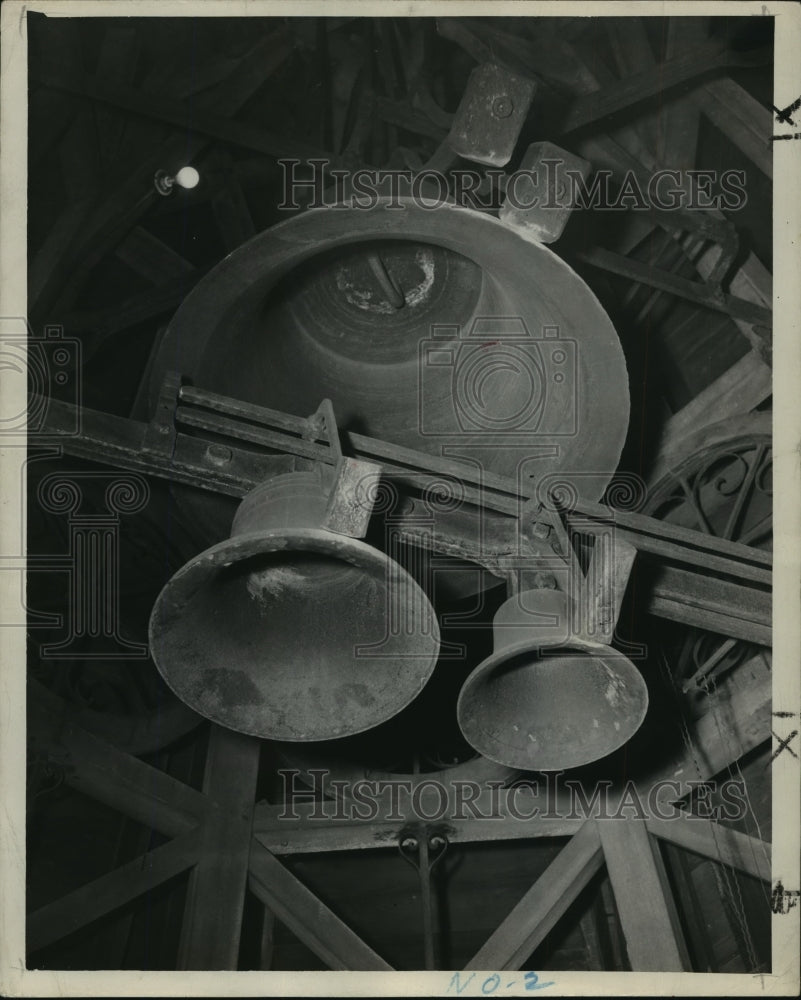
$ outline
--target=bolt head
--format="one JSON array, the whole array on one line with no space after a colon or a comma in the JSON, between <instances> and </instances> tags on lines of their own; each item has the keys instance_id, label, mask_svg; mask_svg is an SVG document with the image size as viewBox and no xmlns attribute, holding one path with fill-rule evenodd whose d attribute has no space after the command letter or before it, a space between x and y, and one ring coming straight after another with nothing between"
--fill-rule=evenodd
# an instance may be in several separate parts
<instances>
[{"instance_id":1,"label":"bolt head","mask_svg":"<svg viewBox=\"0 0 801 1000\"><path fill-rule=\"evenodd\" d=\"M206 457L208 461L217 466L223 466L227 464L231 461L233 454L230 448L224 445L214 443L209 445L206 450Z\"/></svg>"},{"instance_id":2,"label":"bolt head","mask_svg":"<svg viewBox=\"0 0 801 1000\"><path fill-rule=\"evenodd\" d=\"M505 95L495 98L492 104L492 112L495 117L500 118L506 118L511 115L514 107L512 99Z\"/></svg>"}]
</instances>

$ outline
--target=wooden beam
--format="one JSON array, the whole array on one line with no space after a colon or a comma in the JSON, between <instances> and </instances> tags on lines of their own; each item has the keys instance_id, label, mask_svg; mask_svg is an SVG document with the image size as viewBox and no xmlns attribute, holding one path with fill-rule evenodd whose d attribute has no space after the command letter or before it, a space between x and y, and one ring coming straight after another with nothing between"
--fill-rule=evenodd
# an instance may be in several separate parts
<instances>
[{"instance_id":1,"label":"wooden beam","mask_svg":"<svg viewBox=\"0 0 801 1000\"><path fill-rule=\"evenodd\" d=\"M132 159L133 166L121 162L125 172L111 187L111 193L104 199L92 202L94 210L89 221L81 227L67 254L49 254L50 269L38 277L35 299L29 294L29 312L35 325L51 313L60 318L70 309L86 277L96 265L122 237L160 197L151 182L157 169L174 170L193 160L209 143L209 138L196 132L186 133L188 118L184 117L179 124L179 131L141 160ZM196 112L214 116L227 122L289 55L291 48L283 31L261 38L242 60L237 60L234 72L208 94L203 94L193 102L191 120ZM136 100L152 106L160 104L159 94L147 95L135 90Z\"/></svg>"},{"instance_id":2,"label":"wooden beam","mask_svg":"<svg viewBox=\"0 0 801 1000\"><path fill-rule=\"evenodd\" d=\"M232 159L227 152L223 151L219 155L215 167L223 172L226 179L211 200L212 210L226 253L230 253L253 236L256 230L243 189Z\"/></svg>"},{"instance_id":3,"label":"wooden beam","mask_svg":"<svg viewBox=\"0 0 801 1000\"><path fill-rule=\"evenodd\" d=\"M771 693L771 671L765 664L763 657L758 655L740 665L715 686L715 692L710 696L707 713L694 721L690 734L692 745L688 748L683 748L649 774L639 785L646 790L661 781L675 781L680 787L676 800L690 792L688 782L706 781L722 773L743 756L770 740L772 700Z\"/></svg>"},{"instance_id":4,"label":"wooden beam","mask_svg":"<svg viewBox=\"0 0 801 1000\"><path fill-rule=\"evenodd\" d=\"M162 96L145 95L134 88L121 85L106 85L105 81L86 75L67 75L40 67L31 71L31 78L43 85L70 93L181 129L277 158L287 156L303 159L323 156L335 161L336 157L329 151L325 151L305 142L273 133L257 125L239 121L204 110L197 104L193 106ZM276 66L283 62L289 51L288 47L273 56Z\"/></svg>"},{"instance_id":5,"label":"wooden beam","mask_svg":"<svg viewBox=\"0 0 801 1000\"><path fill-rule=\"evenodd\" d=\"M171 836L188 833L209 810L209 802L203 795L159 770L118 749L71 723L69 709L65 704L60 712L32 697L29 702L28 733L31 747L42 751L57 765L63 768L66 782L75 789L113 808L150 828Z\"/></svg>"},{"instance_id":6,"label":"wooden beam","mask_svg":"<svg viewBox=\"0 0 801 1000\"><path fill-rule=\"evenodd\" d=\"M644 589L647 595L644 606L648 613L666 619L768 647L772 645L772 601L770 591L744 586L711 576L705 576L663 564L646 566L637 578L639 587Z\"/></svg>"},{"instance_id":7,"label":"wooden beam","mask_svg":"<svg viewBox=\"0 0 801 1000\"><path fill-rule=\"evenodd\" d=\"M496 930L467 964L466 969L493 969L518 970L564 914L590 880L600 869L603 863L603 854L596 822L587 821L519 902Z\"/></svg>"},{"instance_id":8,"label":"wooden beam","mask_svg":"<svg viewBox=\"0 0 801 1000\"><path fill-rule=\"evenodd\" d=\"M308 947L332 969L363 971L393 971L391 967L305 886L269 851L254 840L251 846L249 887L254 894Z\"/></svg>"},{"instance_id":9,"label":"wooden beam","mask_svg":"<svg viewBox=\"0 0 801 1000\"><path fill-rule=\"evenodd\" d=\"M200 832L200 858L190 877L176 967L187 970L236 970L238 958L244 899L247 882L250 845L261 742L256 738L213 725L211 732L203 786L204 793L215 801L218 808L207 816Z\"/></svg>"},{"instance_id":10,"label":"wooden beam","mask_svg":"<svg viewBox=\"0 0 801 1000\"><path fill-rule=\"evenodd\" d=\"M624 18L610 18L604 21L620 79L626 78L636 73L642 73L653 69L656 62L642 17L633 16ZM633 121L634 127L639 131L644 145L653 155L657 156L657 111L646 111ZM667 59L672 57L668 52Z\"/></svg>"},{"instance_id":11,"label":"wooden beam","mask_svg":"<svg viewBox=\"0 0 801 1000\"><path fill-rule=\"evenodd\" d=\"M97 64L97 77L111 85L119 84L128 85L134 78L140 50L140 36L135 22L127 23L123 21L112 24L106 29ZM95 116L101 164L105 165L113 161L119 152L122 138L128 118L103 107L95 110Z\"/></svg>"},{"instance_id":12,"label":"wooden beam","mask_svg":"<svg viewBox=\"0 0 801 1000\"><path fill-rule=\"evenodd\" d=\"M113 305L91 310L68 313L63 319L64 326L71 331L90 331L96 334L98 341L150 319L174 311L197 283L204 272L193 270L176 279L139 293ZM93 342L87 356L99 345Z\"/></svg>"},{"instance_id":13,"label":"wooden beam","mask_svg":"<svg viewBox=\"0 0 801 1000\"><path fill-rule=\"evenodd\" d=\"M665 820L649 817L646 822L649 833L679 847L723 864L769 883L771 882L771 844L711 820L707 821L698 819Z\"/></svg>"},{"instance_id":14,"label":"wooden beam","mask_svg":"<svg viewBox=\"0 0 801 1000\"><path fill-rule=\"evenodd\" d=\"M639 283L662 290L700 306L724 313L734 319L741 319L745 324L758 325L770 328L772 321L772 314L769 308L729 294L717 294L707 286L699 282L676 276L670 272L654 268L649 265L598 247L594 247L576 252L575 258L582 262Z\"/></svg>"},{"instance_id":15,"label":"wooden beam","mask_svg":"<svg viewBox=\"0 0 801 1000\"><path fill-rule=\"evenodd\" d=\"M30 954L58 940L115 910L187 869L197 860L199 843L196 831L192 831L131 861L108 874L98 878L61 898L34 911L27 919L27 950Z\"/></svg>"},{"instance_id":16,"label":"wooden beam","mask_svg":"<svg viewBox=\"0 0 801 1000\"><path fill-rule=\"evenodd\" d=\"M731 78L727 77L706 84L697 91L695 97L705 117L729 138L768 178L772 179L773 171L772 142L772 112L753 98L748 92Z\"/></svg>"},{"instance_id":17,"label":"wooden beam","mask_svg":"<svg viewBox=\"0 0 801 1000\"><path fill-rule=\"evenodd\" d=\"M53 225L44 241L35 254L28 271L28 303L35 303L44 292L53 274L59 267L63 267L65 259L69 259L74 244L83 232L87 218L95 203L90 197L81 201L70 201Z\"/></svg>"},{"instance_id":18,"label":"wooden beam","mask_svg":"<svg viewBox=\"0 0 801 1000\"><path fill-rule=\"evenodd\" d=\"M333 817L334 803L328 802L330 818L321 818L320 807L327 803L298 802L292 805L292 810L299 818L286 818L286 808L260 803L256 808L254 823L254 838L275 855L286 855L362 849L397 848L398 835L403 828L419 818L412 815L404 815L397 821L382 820L366 821L353 817L338 819ZM544 816L527 817L537 803L533 796L530 802L518 801L518 816L514 815L503 801L507 790L502 794L493 810L489 795L483 793L460 812L465 818L453 819L452 814L434 822L443 824L450 843L464 843L530 839L540 837L571 836L582 827L581 817L570 818L571 803L567 797L556 805L555 811L561 815L552 819ZM538 805L545 810L545 800Z\"/></svg>"},{"instance_id":19,"label":"wooden beam","mask_svg":"<svg viewBox=\"0 0 801 1000\"><path fill-rule=\"evenodd\" d=\"M688 82L713 70L722 72L728 67L765 60L767 53L761 52L753 59L740 58L736 52L729 50L718 40L710 40L652 67L605 86L601 90L575 100L557 126L557 135L564 135L590 125L596 125L608 117L621 111L630 109L658 95L661 99L674 88L686 86Z\"/></svg>"},{"instance_id":20,"label":"wooden beam","mask_svg":"<svg viewBox=\"0 0 801 1000\"><path fill-rule=\"evenodd\" d=\"M625 938L632 971L692 971L661 858L652 844L644 819L631 818L601 820L596 823Z\"/></svg>"},{"instance_id":21,"label":"wooden beam","mask_svg":"<svg viewBox=\"0 0 801 1000\"><path fill-rule=\"evenodd\" d=\"M138 274L155 285L162 285L181 280L195 271L194 265L141 226L135 226L115 249L115 255Z\"/></svg>"},{"instance_id":22,"label":"wooden beam","mask_svg":"<svg viewBox=\"0 0 801 1000\"><path fill-rule=\"evenodd\" d=\"M660 102L658 117L657 159L665 166L669 166L682 172L695 167L696 160L700 114L697 104L689 95ZM667 19L666 58L671 59L681 52L702 43L708 37L708 23L705 17L673 17Z\"/></svg>"},{"instance_id":23,"label":"wooden beam","mask_svg":"<svg viewBox=\"0 0 801 1000\"><path fill-rule=\"evenodd\" d=\"M262 923L259 950L259 966L260 970L270 970L273 964L275 925L275 916L268 906L263 906Z\"/></svg>"},{"instance_id":24,"label":"wooden beam","mask_svg":"<svg viewBox=\"0 0 801 1000\"><path fill-rule=\"evenodd\" d=\"M772 392L772 370L753 349L732 366L665 423L661 434L658 457L649 478L652 483L657 482L666 472L674 455L687 456L682 451L682 439L704 427L731 417L748 413L770 396Z\"/></svg>"}]
</instances>

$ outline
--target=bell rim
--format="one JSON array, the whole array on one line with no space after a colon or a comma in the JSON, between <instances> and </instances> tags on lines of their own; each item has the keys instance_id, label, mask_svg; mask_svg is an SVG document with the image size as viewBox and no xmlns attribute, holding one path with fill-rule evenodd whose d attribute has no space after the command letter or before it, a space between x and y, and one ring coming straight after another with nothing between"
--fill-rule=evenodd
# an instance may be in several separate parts
<instances>
[{"instance_id":1,"label":"bell rim","mask_svg":"<svg viewBox=\"0 0 801 1000\"><path fill-rule=\"evenodd\" d=\"M162 679L177 697L205 719L231 730L262 739L301 744L342 739L368 731L392 718L414 701L424 689L438 664L441 641L440 630L435 608L425 591L403 567L386 554L362 541L324 529L323 528L278 528L240 534L224 540L204 550L190 560L167 581L154 602L148 624L148 638L151 656ZM201 712L186 700L160 665L156 650L159 644L159 637L156 632L163 622L165 595L189 591L186 600L212 575L240 560L269 552L306 550L321 551L321 547L328 554L340 555L344 550L354 556L349 562L360 568L391 568L390 580L412 588L417 596L425 602L433 652L418 654L417 661L429 660L426 667L418 673L419 685L391 704L388 714L376 714L375 719L365 726L321 735L303 736L268 733L249 727L237 727ZM225 561L235 551L236 558ZM168 627L161 627L162 634Z\"/></svg>"},{"instance_id":2,"label":"bell rim","mask_svg":"<svg viewBox=\"0 0 801 1000\"><path fill-rule=\"evenodd\" d=\"M613 647L582 636L571 636L567 642L540 643L535 645L529 640L524 640L494 652L480 663L466 679L458 695L456 707L457 718L464 738L478 753L497 764L523 771L548 772L577 768L604 759L624 746L640 728L646 716L650 702L647 685L641 673L630 659ZM475 745L468 735L462 723L463 704L468 691L488 673L519 655L541 649L564 651L565 656L575 653L602 655L624 663L631 669L631 677L636 679L642 694L642 704L636 724L628 735L623 734L619 742L611 747L601 757L595 756L574 762L556 764L549 766L525 767L519 763L511 764L506 760Z\"/></svg>"}]
</instances>

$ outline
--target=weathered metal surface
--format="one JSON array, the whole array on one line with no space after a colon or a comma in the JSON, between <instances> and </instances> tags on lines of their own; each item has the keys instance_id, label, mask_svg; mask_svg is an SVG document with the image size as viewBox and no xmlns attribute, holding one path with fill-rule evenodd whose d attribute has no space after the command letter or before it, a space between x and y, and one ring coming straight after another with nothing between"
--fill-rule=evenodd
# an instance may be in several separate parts
<instances>
[{"instance_id":1,"label":"weathered metal surface","mask_svg":"<svg viewBox=\"0 0 801 1000\"><path fill-rule=\"evenodd\" d=\"M398 848L402 857L413 866L418 873L420 881L420 897L423 938L423 968L429 971L439 967L439 958L434 928L435 920L436 899L432 891L432 873L434 868L443 857L448 847L448 838L441 829L435 831L416 824L402 830L398 836Z\"/></svg>"},{"instance_id":2,"label":"weathered metal surface","mask_svg":"<svg viewBox=\"0 0 801 1000\"><path fill-rule=\"evenodd\" d=\"M367 730L395 715L418 695L434 670L439 650L439 630L435 612L424 592L404 570L385 555L357 540L318 528L325 515L328 491L317 473L294 473L270 479L244 499L234 521L232 538L201 553L174 576L157 599L150 621L151 654L167 683L177 695L199 713L231 729L266 738L294 741L335 739Z\"/></svg>"},{"instance_id":3,"label":"weathered metal surface","mask_svg":"<svg viewBox=\"0 0 801 1000\"><path fill-rule=\"evenodd\" d=\"M325 398L332 400L344 447L358 435L434 457L469 465L487 482L494 476L520 477L533 487L545 476L560 471L585 498L598 499L617 465L628 423L628 377L617 333L593 294L573 270L545 247L525 239L488 215L447 203L429 211L401 196L392 210L384 197L372 208L316 209L301 213L263 233L223 260L188 296L166 331L153 367L150 401L156 402L164 370L177 368L199 389L304 418ZM369 255L380 249L384 269L403 293L405 305L396 309L370 268ZM178 421L209 419L210 412L182 412ZM217 538L227 533L227 523L219 522ZM191 500L193 511L209 501ZM192 397L182 390L182 404Z\"/></svg>"},{"instance_id":4,"label":"weathered metal surface","mask_svg":"<svg viewBox=\"0 0 801 1000\"><path fill-rule=\"evenodd\" d=\"M380 467L374 464L346 457L341 459L337 467L337 475L329 496L323 526L328 530L355 538L365 538L377 495L381 471Z\"/></svg>"},{"instance_id":5,"label":"weathered metal surface","mask_svg":"<svg viewBox=\"0 0 801 1000\"><path fill-rule=\"evenodd\" d=\"M587 571L585 588L584 609L587 619L582 628L588 637L605 644L610 644L613 639L629 577L637 554L636 547L609 534L597 538Z\"/></svg>"},{"instance_id":6,"label":"weathered metal surface","mask_svg":"<svg viewBox=\"0 0 801 1000\"><path fill-rule=\"evenodd\" d=\"M495 651L469 676L458 698L457 713L466 740L483 755L502 764L527 770L560 770L585 764L608 755L629 740L643 722L648 704L647 688L641 674L629 660L618 651L571 633L567 596L557 591L528 591L514 596L499 609L494 628Z\"/></svg>"},{"instance_id":7,"label":"weathered metal surface","mask_svg":"<svg viewBox=\"0 0 801 1000\"><path fill-rule=\"evenodd\" d=\"M557 241L562 234L575 206L576 178L587 179L591 170L591 163L549 142L543 141L530 144L517 169L509 178L503 203L499 212L499 218L505 224L540 242L548 244Z\"/></svg>"},{"instance_id":8,"label":"weathered metal surface","mask_svg":"<svg viewBox=\"0 0 801 1000\"><path fill-rule=\"evenodd\" d=\"M466 159L497 167L505 166L511 158L536 90L536 82L493 63L486 63L475 68L472 72L453 120L447 142L455 152Z\"/></svg>"}]
</instances>

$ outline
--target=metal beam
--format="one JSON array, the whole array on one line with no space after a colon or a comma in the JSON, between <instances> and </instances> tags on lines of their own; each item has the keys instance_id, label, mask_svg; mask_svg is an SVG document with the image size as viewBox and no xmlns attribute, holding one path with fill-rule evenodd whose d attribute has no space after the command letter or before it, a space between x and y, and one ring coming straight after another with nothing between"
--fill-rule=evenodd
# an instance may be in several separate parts
<instances>
[{"instance_id":1,"label":"metal beam","mask_svg":"<svg viewBox=\"0 0 801 1000\"><path fill-rule=\"evenodd\" d=\"M164 456L144 456L141 448L149 425L53 400L42 400L46 418L37 435L44 441L58 443L69 454L194 485L207 490L240 497L276 470L275 463L296 455L335 465L330 446L301 437L309 433L309 420L234 400L220 395L185 386L180 389L180 400L198 408L192 419L211 432L227 434L232 440L223 461L210 441L177 433L174 451ZM566 514L569 523L577 532L607 532L611 523L636 548L738 577L770 583L771 553L634 513L580 500ZM475 504L516 518L529 497L521 493L519 484L511 478L479 473L472 466L453 459L428 455L351 432L342 434L344 444L351 456L378 462L384 473L395 482L413 484L418 490L426 488L425 474L451 476L477 489ZM265 446L285 450L286 456L259 455L236 447L236 440L261 441ZM177 421L187 423L186 407L177 407ZM257 427L246 427L245 421L263 424ZM462 513L469 514L472 505L466 504Z\"/></svg>"},{"instance_id":2,"label":"metal beam","mask_svg":"<svg viewBox=\"0 0 801 1000\"><path fill-rule=\"evenodd\" d=\"M603 866L603 854L597 824L592 821L587 821L523 897L497 929L467 964L466 969L493 969L518 970L567 910L590 880Z\"/></svg>"},{"instance_id":3,"label":"metal beam","mask_svg":"<svg viewBox=\"0 0 801 1000\"><path fill-rule=\"evenodd\" d=\"M295 935L333 970L392 971L391 967L305 886L269 851L254 840L251 846L249 888Z\"/></svg>"}]
</instances>

